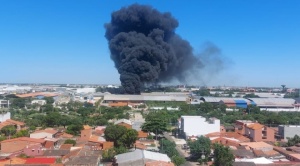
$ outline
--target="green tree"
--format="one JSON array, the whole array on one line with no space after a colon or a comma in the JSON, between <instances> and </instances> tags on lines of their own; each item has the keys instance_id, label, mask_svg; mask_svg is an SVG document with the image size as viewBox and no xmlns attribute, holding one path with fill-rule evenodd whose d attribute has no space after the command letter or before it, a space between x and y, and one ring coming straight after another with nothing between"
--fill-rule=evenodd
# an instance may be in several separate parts
<instances>
[{"instance_id":1,"label":"green tree","mask_svg":"<svg viewBox=\"0 0 300 166\"><path fill-rule=\"evenodd\" d=\"M163 132L168 130L167 126L167 122L163 120L160 118L153 118L146 120L144 124L142 126L142 130L145 131L152 132L156 134L160 134L163 133Z\"/></svg>"},{"instance_id":2,"label":"green tree","mask_svg":"<svg viewBox=\"0 0 300 166\"><path fill-rule=\"evenodd\" d=\"M108 126L107 126L104 133L105 133L105 137L107 141L111 141L114 142L114 146L117 147L117 148L122 146L128 148L132 147L132 146L135 142L137 140L138 132L132 129L127 129L126 127L118 125L110 125Z\"/></svg>"},{"instance_id":3,"label":"green tree","mask_svg":"<svg viewBox=\"0 0 300 166\"><path fill-rule=\"evenodd\" d=\"M115 143L113 144L117 147L121 145L119 141L121 137L125 134L127 130L126 127L118 125L110 125L108 126L107 126L104 133L105 135L105 137L107 141L111 141Z\"/></svg>"},{"instance_id":4,"label":"green tree","mask_svg":"<svg viewBox=\"0 0 300 166\"><path fill-rule=\"evenodd\" d=\"M190 152L192 156L198 159L200 159L203 154L205 157L205 159L206 161L211 152L211 143L210 139L203 136L199 136L197 140L193 141L189 141L188 143L190 148Z\"/></svg>"},{"instance_id":5,"label":"green tree","mask_svg":"<svg viewBox=\"0 0 300 166\"><path fill-rule=\"evenodd\" d=\"M116 154L116 152L114 148L110 148L110 149L104 151L102 155L102 161L109 162L113 161L114 157Z\"/></svg>"},{"instance_id":6,"label":"green tree","mask_svg":"<svg viewBox=\"0 0 300 166\"><path fill-rule=\"evenodd\" d=\"M295 135L295 136L291 138L289 137L287 137L288 143L287 141L287 146L293 146L299 143L300 143L300 137L297 135Z\"/></svg>"},{"instance_id":7,"label":"green tree","mask_svg":"<svg viewBox=\"0 0 300 166\"><path fill-rule=\"evenodd\" d=\"M119 143L117 144L123 145L127 148L131 148L136 141L138 137L138 132L136 130L132 129L127 129L126 134L125 132L119 140Z\"/></svg>"},{"instance_id":8,"label":"green tree","mask_svg":"<svg viewBox=\"0 0 300 166\"><path fill-rule=\"evenodd\" d=\"M214 147L214 165L217 166L232 166L235 158L229 147L226 147L220 144L214 144L213 149Z\"/></svg>"},{"instance_id":9,"label":"green tree","mask_svg":"<svg viewBox=\"0 0 300 166\"><path fill-rule=\"evenodd\" d=\"M254 94L255 93L250 93L252 94L247 94L242 97L244 98L259 98L259 96Z\"/></svg>"},{"instance_id":10,"label":"green tree","mask_svg":"<svg viewBox=\"0 0 300 166\"><path fill-rule=\"evenodd\" d=\"M16 133L13 137L17 138L20 137L29 137L30 133L29 135L29 130L21 130L17 132Z\"/></svg>"},{"instance_id":11,"label":"green tree","mask_svg":"<svg viewBox=\"0 0 300 166\"><path fill-rule=\"evenodd\" d=\"M83 129L83 125L81 124L72 124L68 126L66 132L66 133L74 135L79 135L82 129Z\"/></svg>"},{"instance_id":12,"label":"green tree","mask_svg":"<svg viewBox=\"0 0 300 166\"><path fill-rule=\"evenodd\" d=\"M68 139L64 141L64 144L72 144L74 146L76 143L76 141L71 139Z\"/></svg>"},{"instance_id":13,"label":"green tree","mask_svg":"<svg viewBox=\"0 0 300 166\"><path fill-rule=\"evenodd\" d=\"M12 125L9 125L4 127L1 129L1 131L5 136L10 136L15 134L16 132L16 127Z\"/></svg>"},{"instance_id":14,"label":"green tree","mask_svg":"<svg viewBox=\"0 0 300 166\"><path fill-rule=\"evenodd\" d=\"M179 154L177 150L176 149L176 145L175 143L170 141L166 139L161 139L159 143L160 144L159 148L161 153L167 154L170 158L174 156L178 156Z\"/></svg>"},{"instance_id":15,"label":"green tree","mask_svg":"<svg viewBox=\"0 0 300 166\"><path fill-rule=\"evenodd\" d=\"M46 126L48 126L52 127L56 125L59 125L60 120L61 116L58 112L53 112L49 113L46 117L45 115L45 120L44 118Z\"/></svg>"},{"instance_id":16,"label":"green tree","mask_svg":"<svg viewBox=\"0 0 300 166\"><path fill-rule=\"evenodd\" d=\"M54 98L52 97L46 97L42 98L47 101L45 102L48 104L53 104L54 102Z\"/></svg>"},{"instance_id":17,"label":"green tree","mask_svg":"<svg viewBox=\"0 0 300 166\"><path fill-rule=\"evenodd\" d=\"M172 162L176 165L174 166L179 166L185 163L186 162L185 158L182 157L178 155L175 155L171 157Z\"/></svg>"}]
</instances>

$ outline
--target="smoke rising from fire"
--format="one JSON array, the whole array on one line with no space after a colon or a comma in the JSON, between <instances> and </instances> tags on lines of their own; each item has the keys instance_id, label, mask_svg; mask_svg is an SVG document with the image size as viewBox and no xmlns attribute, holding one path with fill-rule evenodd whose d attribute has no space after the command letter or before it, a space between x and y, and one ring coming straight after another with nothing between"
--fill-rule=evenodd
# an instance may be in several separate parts
<instances>
[{"instance_id":1,"label":"smoke rising from fire","mask_svg":"<svg viewBox=\"0 0 300 166\"><path fill-rule=\"evenodd\" d=\"M110 23L105 24L106 32L105 36L109 43L109 47L111 54L111 58L114 62L115 66L119 73L121 83L127 93L132 94L136 94L140 93L141 89L146 84L161 82L169 82L173 80L177 80L184 83L190 72L197 72L204 68L205 65L201 59L201 56L195 56L193 53L193 49L187 40L185 40L175 33L175 31L179 24L177 20L169 13L162 13L155 9L149 6L135 4L128 7L121 8L121 9L112 13ZM208 53L213 50L208 50Z\"/></svg>"}]
</instances>

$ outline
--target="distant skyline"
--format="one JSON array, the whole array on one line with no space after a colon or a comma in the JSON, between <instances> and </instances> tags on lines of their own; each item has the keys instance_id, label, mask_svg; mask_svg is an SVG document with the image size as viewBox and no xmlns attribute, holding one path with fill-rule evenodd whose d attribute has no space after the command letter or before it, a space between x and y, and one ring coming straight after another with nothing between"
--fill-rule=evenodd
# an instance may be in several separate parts
<instances>
[{"instance_id":1,"label":"distant skyline","mask_svg":"<svg viewBox=\"0 0 300 166\"><path fill-rule=\"evenodd\" d=\"M300 1L296 0L285 1L279 0L271 0L263 1L255 0L201 1L195 0L186 2L182 0L175 1L167 0L163 1L143 0L139 1L129 0L123 1L117 0L107 1L91 0L87 1L81 0L1 0L0 5L0 79L0 83L43 83L66 84L120 84L119 75L110 57L107 41L104 36L105 32L104 25L110 21L111 13L123 7L136 3L149 5L162 12L170 12L179 22L179 26L176 32L184 39L188 40L194 48L195 54L201 52L201 48L205 43L210 42L220 48L225 62L225 69L212 77L210 73L192 82L186 84L216 86L231 86L280 87L283 83L289 87L300 88L300 81L297 71L300 59Z\"/></svg>"}]
</instances>

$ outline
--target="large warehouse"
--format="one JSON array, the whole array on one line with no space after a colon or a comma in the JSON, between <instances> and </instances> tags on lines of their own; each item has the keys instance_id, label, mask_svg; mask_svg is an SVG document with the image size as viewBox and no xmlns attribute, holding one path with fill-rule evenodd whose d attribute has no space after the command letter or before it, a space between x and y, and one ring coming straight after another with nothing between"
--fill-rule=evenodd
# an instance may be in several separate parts
<instances>
[{"instance_id":1,"label":"large warehouse","mask_svg":"<svg viewBox=\"0 0 300 166\"><path fill-rule=\"evenodd\" d=\"M113 106L121 105L124 106L129 104L130 103L142 103L146 101L160 101L164 102L173 101L186 102L188 99L188 94L184 93L144 93L140 95L120 95L108 94L104 96L102 104L107 104Z\"/></svg>"},{"instance_id":2,"label":"large warehouse","mask_svg":"<svg viewBox=\"0 0 300 166\"><path fill-rule=\"evenodd\" d=\"M261 110L274 111L300 111L299 107L294 99L286 98L246 98L248 99L242 98L238 98L218 97L198 97L201 101L206 102L208 102L214 104L224 104L229 108L246 108L250 105L254 105L259 107Z\"/></svg>"}]
</instances>

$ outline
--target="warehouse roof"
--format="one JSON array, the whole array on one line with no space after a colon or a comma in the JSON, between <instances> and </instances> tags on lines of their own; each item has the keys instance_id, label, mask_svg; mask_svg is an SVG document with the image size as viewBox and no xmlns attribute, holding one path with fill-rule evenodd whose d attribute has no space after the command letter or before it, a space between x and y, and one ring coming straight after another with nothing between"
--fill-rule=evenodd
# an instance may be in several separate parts
<instances>
[{"instance_id":1,"label":"warehouse roof","mask_svg":"<svg viewBox=\"0 0 300 166\"><path fill-rule=\"evenodd\" d=\"M118 95L108 94L104 96L104 100L107 101L142 101L186 101L187 97L188 96L180 95L169 95L165 94L159 95L149 95L145 94L141 95Z\"/></svg>"},{"instance_id":2,"label":"warehouse roof","mask_svg":"<svg viewBox=\"0 0 300 166\"><path fill-rule=\"evenodd\" d=\"M282 98L249 98L249 100L253 101L257 106L262 107L293 107L293 105L295 102L295 100L294 99Z\"/></svg>"}]
</instances>

